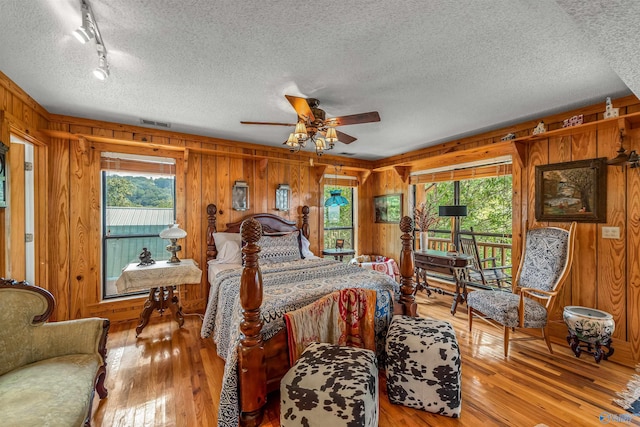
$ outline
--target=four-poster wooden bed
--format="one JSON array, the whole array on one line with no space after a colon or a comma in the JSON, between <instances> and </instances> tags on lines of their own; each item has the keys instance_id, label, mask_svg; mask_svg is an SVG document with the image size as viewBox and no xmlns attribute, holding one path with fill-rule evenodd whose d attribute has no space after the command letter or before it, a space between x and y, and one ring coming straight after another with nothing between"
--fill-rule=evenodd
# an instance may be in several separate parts
<instances>
[{"instance_id":1,"label":"four-poster wooden bed","mask_svg":"<svg viewBox=\"0 0 640 427\"><path fill-rule=\"evenodd\" d=\"M260 249L257 243L263 235L285 235L298 231L308 239L309 233L309 207L304 205L301 209L301 227L297 228L296 223L272 214L264 213L249 215L239 221L227 224L225 233L240 233L242 237L244 261L240 278L239 296L242 314L240 325L240 337L237 347L237 384L240 424L244 426L256 426L260 424L267 394L278 389L280 380L290 367L286 329L281 330L268 339L263 339L263 321L261 315L261 306L263 302L263 277L258 261ZM399 303L394 304L394 313L416 316L414 273L412 242L413 238L413 221L408 217L404 217L399 225L402 231L402 251L400 255L400 268L401 278ZM215 259L218 254L214 234L218 232L215 203L207 206L207 262ZM228 359L226 363L234 363Z\"/></svg>"}]
</instances>

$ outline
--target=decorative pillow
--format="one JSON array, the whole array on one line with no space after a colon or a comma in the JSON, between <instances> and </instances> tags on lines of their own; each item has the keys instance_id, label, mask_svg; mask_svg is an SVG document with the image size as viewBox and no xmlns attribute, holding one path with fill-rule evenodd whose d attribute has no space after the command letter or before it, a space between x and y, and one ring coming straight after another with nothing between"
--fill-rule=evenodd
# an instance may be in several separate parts
<instances>
[{"instance_id":1,"label":"decorative pillow","mask_svg":"<svg viewBox=\"0 0 640 427\"><path fill-rule=\"evenodd\" d=\"M273 236L263 235L257 243L261 250L259 254L259 258L262 263L271 263L293 261L301 259L298 236L300 231L293 231L295 232L280 236Z\"/></svg>"}]
</instances>

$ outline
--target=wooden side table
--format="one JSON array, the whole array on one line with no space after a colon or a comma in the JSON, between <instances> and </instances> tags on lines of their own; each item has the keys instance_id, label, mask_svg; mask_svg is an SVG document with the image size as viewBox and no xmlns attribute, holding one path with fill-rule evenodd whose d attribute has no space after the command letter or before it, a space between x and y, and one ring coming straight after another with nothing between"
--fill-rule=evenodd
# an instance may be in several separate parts
<instances>
[{"instance_id":1,"label":"wooden side table","mask_svg":"<svg viewBox=\"0 0 640 427\"><path fill-rule=\"evenodd\" d=\"M185 323L178 297L174 292L176 284L200 283L202 272L195 261L191 259L184 259L179 263L169 263L165 261L159 261L152 265L140 266L136 263L129 264L123 271L116 284L119 293L125 293L149 289L149 296L144 305L136 331L136 337L140 334L149 321L151 315L155 309L162 315L167 308L172 312L174 318L180 327Z\"/></svg>"},{"instance_id":2,"label":"wooden side table","mask_svg":"<svg viewBox=\"0 0 640 427\"><path fill-rule=\"evenodd\" d=\"M335 248L331 248L329 249L325 249L322 251L322 255L333 256L335 260L343 261L343 257L346 256L351 256L355 255L355 250L353 249Z\"/></svg>"}]
</instances>

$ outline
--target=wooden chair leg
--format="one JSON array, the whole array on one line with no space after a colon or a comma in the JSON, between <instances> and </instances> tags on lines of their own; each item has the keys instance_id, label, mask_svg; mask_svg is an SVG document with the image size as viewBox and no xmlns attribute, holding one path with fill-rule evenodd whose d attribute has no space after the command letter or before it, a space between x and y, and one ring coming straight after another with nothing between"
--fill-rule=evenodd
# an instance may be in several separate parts
<instances>
[{"instance_id":1,"label":"wooden chair leg","mask_svg":"<svg viewBox=\"0 0 640 427\"><path fill-rule=\"evenodd\" d=\"M542 328L542 335L546 343L550 353L553 354L552 346L551 345L550 336L548 330L548 326L544 326L546 327Z\"/></svg>"},{"instance_id":2,"label":"wooden chair leg","mask_svg":"<svg viewBox=\"0 0 640 427\"><path fill-rule=\"evenodd\" d=\"M470 332L472 330L473 316L474 310L472 307L468 307L468 328Z\"/></svg>"},{"instance_id":3,"label":"wooden chair leg","mask_svg":"<svg viewBox=\"0 0 640 427\"><path fill-rule=\"evenodd\" d=\"M510 328L506 326L504 326L504 356L506 357L508 356L509 346L509 342Z\"/></svg>"}]
</instances>

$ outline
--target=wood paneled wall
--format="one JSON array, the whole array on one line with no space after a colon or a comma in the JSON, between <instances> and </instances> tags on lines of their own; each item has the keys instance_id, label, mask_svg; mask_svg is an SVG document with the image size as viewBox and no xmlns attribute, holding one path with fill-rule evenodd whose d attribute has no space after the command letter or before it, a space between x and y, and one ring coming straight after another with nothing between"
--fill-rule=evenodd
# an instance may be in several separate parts
<instances>
[{"instance_id":1,"label":"wood paneled wall","mask_svg":"<svg viewBox=\"0 0 640 427\"><path fill-rule=\"evenodd\" d=\"M610 165L607 169L607 222L602 224L579 223L577 229L576 252L570 278L564 287L551 316L553 333L557 341L563 342L567 331L562 319L562 308L567 305L579 305L597 308L612 313L616 322L614 345L617 357L631 364L640 360L640 175L639 170ZM527 164L523 166L514 158L512 171L513 181L513 264L517 266L524 229L538 224L535 219L535 166L601 157L614 157L619 145L618 123L612 121L604 125L564 136L542 138L525 144L523 153ZM386 170L373 173L360 192L360 227L367 227L364 221L373 217L372 196L404 192L406 213L409 189L393 172ZM361 239L361 244L373 253L392 255L399 252L400 244L396 235L398 226L387 224L373 224L374 234ZM463 153L466 148L486 146L488 152L501 135L513 132L519 137L529 135L536 122L527 122L519 125L445 144ZM594 106L544 118L550 130L561 127L560 119L583 113L586 121L601 120L605 102ZM640 111L640 104L634 96L615 101L621 115ZM624 145L627 150L640 148L640 127L626 130ZM602 239L602 226L620 227L621 239ZM437 146L424 151L424 157L430 157L435 150L446 151L446 147ZM553 222L541 225L566 226L570 224Z\"/></svg>"},{"instance_id":2,"label":"wood paneled wall","mask_svg":"<svg viewBox=\"0 0 640 427\"><path fill-rule=\"evenodd\" d=\"M105 316L114 321L137 318L145 298L138 298L115 301L101 301L100 282L101 235L100 154L104 151L126 152L176 158L176 200L177 222L189 233L182 246L181 258L194 258L204 272L206 263L206 207L210 202L218 205L218 226L221 231L227 224L255 212L270 212L298 222L301 218L300 206L306 204L311 207L310 223L319 224L318 206L321 188L308 162L291 162L289 158L279 161L271 159L234 157L233 153L261 155L252 149L231 147L230 142L189 135L182 135L83 119L52 116L52 128L73 133L136 141L144 141L193 149L186 157L182 151L171 151L154 148L144 149L71 139L52 139L51 161L60 165L51 169L51 201L50 210L52 223L58 224L52 245L58 247L52 277L59 295L68 294L69 306L58 310L59 318L74 318L86 316ZM208 297L207 279L204 274L201 283L196 285L185 285L180 288L180 300L186 312L203 311ZM231 209L232 186L237 179L249 183L249 210L242 212ZM284 212L275 210L275 190L279 184L289 184L291 188L291 209ZM313 251L319 248L319 227L312 227L311 241ZM198 149L218 150L228 152L230 156L202 154Z\"/></svg>"},{"instance_id":3,"label":"wood paneled wall","mask_svg":"<svg viewBox=\"0 0 640 427\"><path fill-rule=\"evenodd\" d=\"M57 302L55 316L58 320L95 315L108 317L113 321L137 318L145 298L136 298L113 302L100 302L100 151L119 151L177 158L177 219L189 234L183 244L182 256L196 259L204 271L206 204L214 202L219 207L218 223L220 228L248 213L269 211L299 221L299 206L311 206L311 249L319 253L322 243L322 169L303 161L293 161L284 153L281 161L259 158L241 158L232 154L243 153L258 156L274 153L268 149L228 141L90 120L51 115L0 72L0 140L7 143L12 132L37 145L36 158L40 166L36 175L36 186L43 189L36 197L36 210L47 214L36 216L37 283L53 292ZM569 281L552 316L554 337L563 341L566 330L560 319L561 307L570 304L596 307L612 313L616 321L615 342L616 358L639 361L640 356L640 175L637 170L608 167L607 224L579 224L575 261ZM464 150L482 148L485 159L491 155L492 146L506 133L514 132L518 136L528 135L538 122L531 121L372 163L376 169L358 189L358 252L394 255L400 252L400 234L397 224L374 224L373 196L385 194L404 193L404 213L410 210L409 186L390 165L427 159L432 163L441 155L460 151L457 160L464 160ZM527 144L521 153L527 162L523 165L513 161L513 225L514 265L517 261L525 225L534 226L535 166L565 161L614 156L618 141L617 126L604 126L566 136L539 139ZM136 141L147 141L188 148L220 150L230 155L190 151L187 160L178 152L154 148L145 149L81 140L49 137L38 129L46 129ZM181 286L181 300L186 311L202 310L205 306L208 288L204 276L200 284ZM240 212L231 210L231 191L235 180L248 181L250 188L250 211ZM602 119L603 103L597 105L544 118L550 129L558 128L562 119L583 113L586 120ZM283 213L275 210L275 189L280 182L291 185L291 210ZM640 101L632 96L613 101L623 115L640 111ZM627 149L640 149L640 129L630 129L624 142ZM614 240L601 238L602 226L620 226L621 238ZM0 233L5 241L5 211L0 208ZM5 266L5 246L0 249L0 268Z\"/></svg>"}]
</instances>

